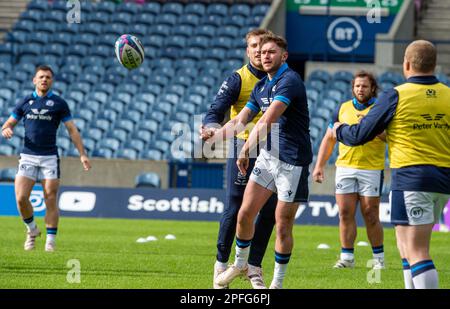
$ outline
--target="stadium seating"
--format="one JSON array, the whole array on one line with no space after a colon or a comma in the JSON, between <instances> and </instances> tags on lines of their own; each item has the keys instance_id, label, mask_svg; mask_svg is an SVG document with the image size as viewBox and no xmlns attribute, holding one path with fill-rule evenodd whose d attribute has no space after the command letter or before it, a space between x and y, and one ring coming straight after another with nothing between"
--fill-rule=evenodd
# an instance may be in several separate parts
<instances>
[{"instance_id":1,"label":"stadium seating","mask_svg":"<svg viewBox=\"0 0 450 309\"><path fill-rule=\"evenodd\" d=\"M5 168L0 170L0 182L14 182L15 178L15 176L17 172L16 168ZM0 145L0 154L1 152L1 146L3 145Z\"/></svg>"},{"instance_id":2,"label":"stadium seating","mask_svg":"<svg viewBox=\"0 0 450 309\"><path fill-rule=\"evenodd\" d=\"M145 187L150 188L160 188L161 186L161 180L158 174L154 173L144 173L139 175L138 175L135 182L136 184L136 188L141 188Z\"/></svg>"}]
</instances>

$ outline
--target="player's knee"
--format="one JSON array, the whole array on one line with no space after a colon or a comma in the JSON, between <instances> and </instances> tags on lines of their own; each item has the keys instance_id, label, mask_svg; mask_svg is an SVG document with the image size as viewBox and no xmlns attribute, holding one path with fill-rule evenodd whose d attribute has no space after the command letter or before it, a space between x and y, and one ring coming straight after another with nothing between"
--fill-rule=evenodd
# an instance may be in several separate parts
<instances>
[{"instance_id":1,"label":"player's knee","mask_svg":"<svg viewBox=\"0 0 450 309\"><path fill-rule=\"evenodd\" d=\"M16 200L19 205L19 206L23 206L27 205L27 204L29 201L29 196L22 194L17 194L16 196Z\"/></svg>"},{"instance_id":2,"label":"player's knee","mask_svg":"<svg viewBox=\"0 0 450 309\"><path fill-rule=\"evenodd\" d=\"M246 208L241 208L241 209L238 214L238 220L237 218L238 224L248 224L254 221L253 220L250 210L249 212Z\"/></svg>"},{"instance_id":3,"label":"player's knee","mask_svg":"<svg viewBox=\"0 0 450 309\"><path fill-rule=\"evenodd\" d=\"M365 219L367 225L374 225L378 223L379 222L379 218L378 209L376 208L368 208L363 211L363 215Z\"/></svg>"},{"instance_id":4,"label":"player's knee","mask_svg":"<svg viewBox=\"0 0 450 309\"><path fill-rule=\"evenodd\" d=\"M354 219L354 213L348 210L344 209L343 209L339 211L339 217L341 221L346 222L352 222Z\"/></svg>"}]
</instances>

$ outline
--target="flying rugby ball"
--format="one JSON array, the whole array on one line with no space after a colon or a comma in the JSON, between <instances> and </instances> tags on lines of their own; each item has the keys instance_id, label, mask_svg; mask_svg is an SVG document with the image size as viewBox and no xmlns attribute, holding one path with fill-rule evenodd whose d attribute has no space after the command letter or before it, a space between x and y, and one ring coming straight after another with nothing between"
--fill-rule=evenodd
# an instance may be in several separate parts
<instances>
[{"instance_id":1,"label":"flying rugby ball","mask_svg":"<svg viewBox=\"0 0 450 309\"><path fill-rule=\"evenodd\" d=\"M121 65L130 70L138 68L144 60L144 49L140 40L136 37L132 35L128 34L123 34L116 40L115 45L115 53L117 58L121 64Z\"/></svg>"}]
</instances>

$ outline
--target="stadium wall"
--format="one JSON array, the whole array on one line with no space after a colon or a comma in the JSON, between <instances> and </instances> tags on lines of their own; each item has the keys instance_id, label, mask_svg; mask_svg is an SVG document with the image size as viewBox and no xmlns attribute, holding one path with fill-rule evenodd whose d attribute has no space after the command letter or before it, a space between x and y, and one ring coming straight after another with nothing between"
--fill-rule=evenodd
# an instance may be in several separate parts
<instances>
[{"instance_id":1,"label":"stadium wall","mask_svg":"<svg viewBox=\"0 0 450 309\"><path fill-rule=\"evenodd\" d=\"M122 188L134 188L136 175L146 172L154 172L160 175L161 181L161 188L165 189L169 187L169 168L167 163L163 161L152 161L116 159L102 159L94 157L90 159L93 167L89 172L83 171L81 164L78 158L66 157L61 157L61 184L67 186L93 187L96 186ZM17 167L18 159L16 156L3 156L0 161L0 169L6 168Z\"/></svg>"}]
</instances>

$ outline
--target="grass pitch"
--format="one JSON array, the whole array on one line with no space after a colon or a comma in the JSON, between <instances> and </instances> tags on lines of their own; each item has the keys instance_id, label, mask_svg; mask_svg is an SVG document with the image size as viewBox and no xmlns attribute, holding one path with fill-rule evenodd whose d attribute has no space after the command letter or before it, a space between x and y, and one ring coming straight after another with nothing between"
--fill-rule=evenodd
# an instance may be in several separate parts
<instances>
[{"instance_id":1,"label":"grass pitch","mask_svg":"<svg viewBox=\"0 0 450 309\"><path fill-rule=\"evenodd\" d=\"M44 251L45 237L38 238L36 249L30 252L23 251L25 235L24 225L18 217L0 217L0 288L65 288L150 289L203 289L212 287L212 278L218 223L210 222L145 220L61 218L57 239L57 252L49 253ZM291 289L382 289L403 288L403 280L401 264L395 244L394 229L385 229L385 248L387 269L382 271L379 282L368 283L367 278L377 279L365 265L371 257L371 247L355 247L356 269L331 269L339 255L338 228L334 227L296 225L294 229L295 244L284 287ZM433 233L432 242L432 256L439 273L440 288L450 288L450 253L448 249L450 234L440 233ZM274 239L273 235L263 262L266 283L269 284L273 273L274 256L273 251ZM69 261L78 259L80 267L80 283L68 283L67 277L73 266ZM252 288L248 281L237 279L230 288ZM143 243L136 243L137 238L150 236L158 237L158 241ZM367 241L365 229L358 229L358 241ZM38 217L37 222L41 232L45 232L43 219ZM317 246L322 243L328 244L331 248L327 250L318 250ZM176 240L164 240L166 234L176 235Z\"/></svg>"}]
</instances>

